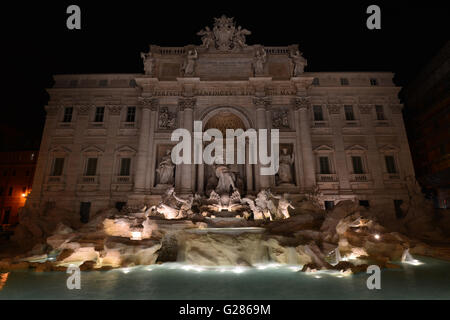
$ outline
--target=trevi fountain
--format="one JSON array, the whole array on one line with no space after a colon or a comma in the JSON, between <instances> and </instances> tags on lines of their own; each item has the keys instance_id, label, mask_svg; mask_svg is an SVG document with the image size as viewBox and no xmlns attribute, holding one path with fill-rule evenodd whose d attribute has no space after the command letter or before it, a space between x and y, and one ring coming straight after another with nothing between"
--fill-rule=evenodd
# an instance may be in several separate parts
<instances>
[{"instance_id":1,"label":"trevi fountain","mask_svg":"<svg viewBox=\"0 0 450 320\"><path fill-rule=\"evenodd\" d=\"M249 31L236 25L233 18L215 18L214 28L200 30L202 45L179 47L150 46L149 52L142 54L145 74L115 74L98 80L96 75L57 75L48 106L46 124L32 190L10 244L0 255L0 299L298 299L321 298L327 299L450 298L448 274L450 251L439 244L448 243L448 217L436 223L431 203L423 197L415 178L399 103L392 73L347 73L305 72L306 61L296 45L279 47L245 44ZM171 153L170 132L181 127L192 133L196 121L204 123L202 128L279 130L279 168L274 176L259 175L259 164L174 165ZM67 272L74 268L81 270L81 290L69 290L66 286ZM372 290L365 284L373 267L381 269L381 290ZM402 219L396 219L393 203L401 203ZM109 92L104 100L99 99L95 90ZM369 88L369 80L380 85ZM59 123L63 116L71 121Z\"/></svg>"}]
</instances>

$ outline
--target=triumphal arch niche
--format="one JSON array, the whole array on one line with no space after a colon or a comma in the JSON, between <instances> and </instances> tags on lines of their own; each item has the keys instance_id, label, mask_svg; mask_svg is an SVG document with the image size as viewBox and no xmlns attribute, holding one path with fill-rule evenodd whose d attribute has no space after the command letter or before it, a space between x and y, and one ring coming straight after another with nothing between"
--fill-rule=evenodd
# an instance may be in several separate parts
<instances>
[{"instance_id":1,"label":"triumphal arch niche","mask_svg":"<svg viewBox=\"0 0 450 320\"><path fill-rule=\"evenodd\" d=\"M307 121L305 111L308 106L308 90L313 78L304 75L304 68L307 63L298 49L298 45L282 47L269 47L257 44L248 46L246 38L251 32L235 23L234 19L223 16L215 19L213 27L206 27L198 32L202 43L198 45L189 45L182 47L162 47L151 45L149 51L141 54L146 74L136 78L136 83L142 89L140 98L143 114L139 142L145 148L138 156L135 184L135 192L158 194L172 186L180 194L196 193L209 195L213 189L217 191L222 173L233 178L229 185L243 194L257 194L261 189L272 188L281 192L299 193L314 186L314 172L310 136L301 130L301 121ZM186 164L176 165L170 162L170 154L175 142L169 142L171 132L177 128L184 128L193 133L194 121L202 121L202 130L217 129L223 134L224 153L237 159L239 149L226 150L226 130L268 129L268 136L273 129L279 130L279 146L280 164L278 172L273 175L260 175L260 163L230 164ZM245 139L245 160L249 160L249 140ZM302 148L309 151L307 155L301 152ZM301 145L301 139L310 139Z\"/></svg>"},{"instance_id":2,"label":"triumphal arch niche","mask_svg":"<svg viewBox=\"0 0 450 320\"><path fill-rule=\"evenodd\" d=\"M244 115L232 108L223 107L219 107L208 112L201 122L205 124L203 130L215 129L219 130L224 138L222 143L224 152L222 159L222 163L226 164L225 166L211 165L205 164L199 166L198 177L198 181L199 191L203 191L208 195L213 190L226 191L222 190L227 186L218 186L219 177L223 170L230 174L234 186L242 195L253 188L254 164L250 164L248 160L245 164L238 164L238 153L239 151L237 147L228 150L227 143L229 139L233 140L233 147L238 145L237 136L227 137L227 129L231 129L235 131L240 130L245 131L251 127L249 122ZM248 158L249 144L247 139L245 145L246 161ZM226 157L233 157L233 164L227 164ZM203 142L205 148L208 142Z\"/></svg>"}]
</instances>

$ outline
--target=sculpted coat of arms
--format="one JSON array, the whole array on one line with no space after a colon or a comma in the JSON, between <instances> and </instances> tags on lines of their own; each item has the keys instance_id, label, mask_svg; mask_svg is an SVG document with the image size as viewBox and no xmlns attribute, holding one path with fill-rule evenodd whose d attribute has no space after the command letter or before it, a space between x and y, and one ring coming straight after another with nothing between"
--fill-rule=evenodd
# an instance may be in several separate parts
<instances>
[{"instance_id":1,"label":"sculpted coat of arms","mask_svg":"<svg viewBox=\"0 0 450 320\"><path fill-rule=\"evenodd\" d=\"M234 20L234 18L229 18L224 15L219 18L215 18L214 26L212 31L209 27L207 27L196 34L202 36L202 46L208 49L212 47L218 50L224 51L231 50L237 48L242 48L246 46L246 36L251 34L251 32L245 29L240 26L236 27Z\"/></svg>"}]
</instances>

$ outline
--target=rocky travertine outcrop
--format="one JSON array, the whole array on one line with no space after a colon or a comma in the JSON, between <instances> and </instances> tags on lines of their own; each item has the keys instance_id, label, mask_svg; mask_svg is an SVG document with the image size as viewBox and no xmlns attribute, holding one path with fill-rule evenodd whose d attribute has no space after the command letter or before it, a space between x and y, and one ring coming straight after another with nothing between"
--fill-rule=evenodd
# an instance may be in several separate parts
<instances>
[{"instance_id":1,"label":"rocky travertine outcrop","mask_svg":"<svg viewBox=\"0 0 450 320\"><path fill-rule=\"evenodd\" d=\"M371 264L377 264L383 267L395 267L390 261L399 261L407 248L410 253L445 258L450 256L449 251L434 248L406 235L418 226L410 221L402 226L385 224L386 219L377 214L380 208L365 209L352 201L341 201L330 211L321 210L314 201L305 200L295 203L295 209L289 218L277 221L252 220L245 217L227 217L218 219L197 214L184 219L165 220L158 216L147 216L145 207L137 212L119 213L113 209L100 212L88 224L80 225L62 216L55 220L55 212L44 215L41 220L27 216L14 239L21 241L28 236L34 241L34 246L27 253L0 261L0 270L34 269L39 272L65 269L70 264L79 265L82 270L94 270L177 261L206 266L233 265L251 266L265 262L303 265L303 271L326 269L340 270L347 273L363 271ZM219 231L231 227L238 228L259 227L258 232L242 231L232 233ZM430 237L431 224L429 218L418 234ZM408 210L419 215L412 201ZM50 218L51 223L46 225Z\"/></svg>"},{"instance_id":2,"label":"rocky travertine outcrop","mask_svg":"<svg viewBox=\"0 0 450 320\"><path fill-rule=\"evenodd\" d=\"M18 248L24 251L29 250L37 244L44 244L49 236L63 233L68 231L60 230L61 226L75 230L79 233L85 232L88 228L97 227L100 221L103 221L105 217L117 213L117 209L107 209L99 212L93 216L91 220L87 225L83 225L80 221L79 216L73 214L73 212L56 208L45 209L41 211L37 211L26 207L20 214L20 222L14 231L14 235L10 238L12 242L18 245Z\"/></svg>"}]
</instances>

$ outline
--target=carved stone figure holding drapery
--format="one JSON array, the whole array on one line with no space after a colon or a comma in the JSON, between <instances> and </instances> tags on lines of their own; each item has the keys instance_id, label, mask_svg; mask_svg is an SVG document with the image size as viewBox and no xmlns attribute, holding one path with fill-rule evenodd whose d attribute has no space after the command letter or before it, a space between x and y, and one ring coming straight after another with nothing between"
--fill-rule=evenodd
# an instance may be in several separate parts
<instances>
[{"instance_id":1,"label":"carved stone figure holding drapery","mask_svg":"<svg viewBox=\"0 0 450 320\"><path fill-rule=\"evenodd\" d=\"M290 184L293 182L292 167L292 166L294 162L294 155L292 155L288 154L288 150L287 148L283 148L281 153L279 157L279 169L278 174L279 180L279 184L281 184L285 183Z\"/></svg>"},{"instance_id":2,"label":"carved stone figure holding drapery","mask_svg":"<svg viewBox=\"0 0 450 320\"><path fill-rule=\"evenodd\" d=\"M173 185L174 181L174 172L175 166L172 161L171 156L171 151L167 149L166 155L162 157L161 161L159 164L158 169L156 169L157 172L159 176L159 184L168 185Z\"/></svg>"},{"instance_id":3,"label":"carved stone figure holding drapery","mask_svg":"<svg viewBox=\"0 0 450 320\"><path fill-rule=\"evenodd\" d=\"M293 65L294 65L293 72L293 76L295 77L300 76L303 72L304 74L304 67L307 66L307 61L302 55L298 49L295 53L291 53L291 57Z\"/></svg>"},{"instance_id":4,"label":"carved stone figure holding drapery","mask_svg":"<svg viewBox=\"0 0 450 320\"><path fill-rule=\"evenodd\" d=\"M185 76L190 76L194 75L196 59L198 58L198 55L196 50L189 50L189 51L184 64L182 68L183 71Z\"/></svg>"},{"instance_id":5,"label":"carved stone figure holding drapery","mask_svg":"<svg viewBox=\"0 0 450 320\"><path fill-rule=\"evenodd\" d=\"M141 52L141 58L143 59L145 75L149 75L152 76L154 75L155 63L155 57L154 59L152 52L146 53Z\"/></svg>"}]
</instances>

